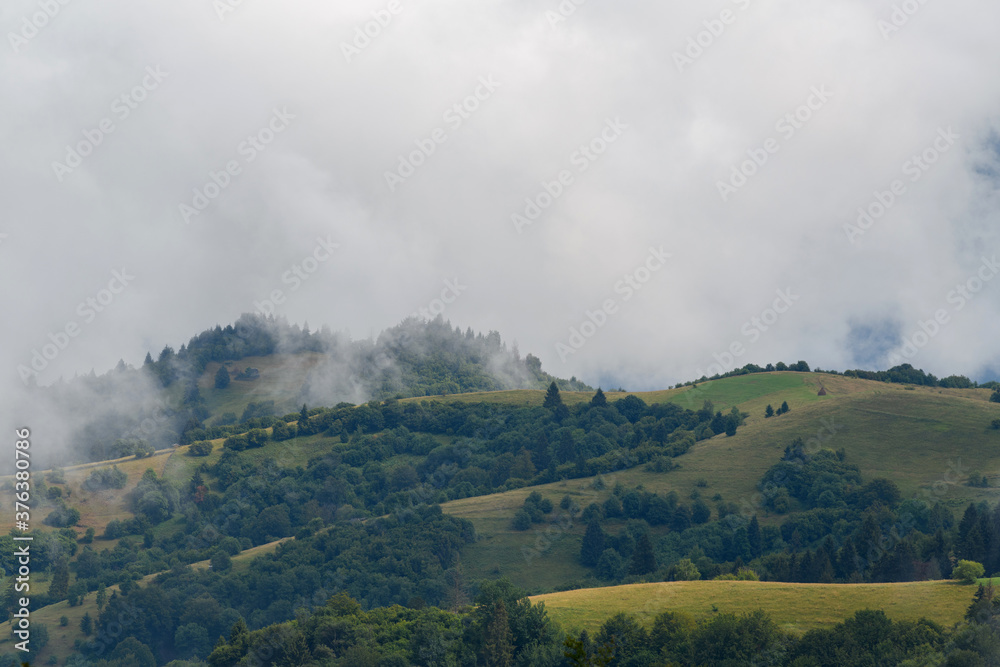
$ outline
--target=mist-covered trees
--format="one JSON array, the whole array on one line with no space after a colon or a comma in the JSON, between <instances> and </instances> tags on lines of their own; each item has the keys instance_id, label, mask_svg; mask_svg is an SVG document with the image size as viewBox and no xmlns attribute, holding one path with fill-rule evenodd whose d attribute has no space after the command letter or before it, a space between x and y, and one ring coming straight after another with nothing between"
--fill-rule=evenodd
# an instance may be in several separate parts
<instances>
[{"instance_id":1,"label":"mist-covered trees","mask_svg":"<svg viewBox=\"0 0 1000 667\"><path fill-rule=\"evenodd\" d=\"M120 470L116 465L109 469L104 468L92 471L83 484L83 488L89 491L96 491L104 489L123 489L127 482L127 474Z\"/></svg>"},{"instance_id":2,"label":"mist-covered trees","mask_svg":"<svg viewBox=\"0 0 1000 667\"><path fill-rule=\"evenodd\" d=\"M223 363L219 368L215 375L214 382L215 389L224 389L228 387L231 381L230 372Z\"/></svg>"}]
</instances>

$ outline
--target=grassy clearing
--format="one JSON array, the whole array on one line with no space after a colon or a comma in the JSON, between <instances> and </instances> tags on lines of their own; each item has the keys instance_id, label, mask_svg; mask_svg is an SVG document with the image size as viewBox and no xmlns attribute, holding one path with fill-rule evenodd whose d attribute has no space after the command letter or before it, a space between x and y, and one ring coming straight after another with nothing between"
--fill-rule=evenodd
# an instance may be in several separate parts
<instances>
[{"instance_id":1,"label":"grassy clearing","mask_svg":"<svg viewBox=\"0 0 1000 667\"><path fill-rule=\"evenodd\" d=\"M227 389L219 390L214 388L214 378L221 364L217 362L210 362L197 383L209 409L215 416L232 411L239 418L249 403L274 400L280 414L298 410L297 397L309 372L327 357L321 353L277 354L264 357L248 357L237 362L229 362L228 368L235 373L249 367L257 368L260 372L259 379L248 381L232 380Z\"/></svg>"},{"instance_id":2,"label":"grassy clearing","mask_svg":"<svg viewBox=\"0 0 1000 667\"><path fill-rule=\"evenodd\" d=\"M785 630L798 634L816 628L828 628L864 609L883 609L893 620L915 620L924 617L948 627L961 620L977 588L948 581L915 582L890 584L797 584L766 582L723 581L695 581L631 585L561 592L533 597L532 602L544 602L549 615L569 630L594 632L609 617L619 612L636 614L648 625L656 614L666 611L682 611L702 620L717 612L741 613L755 609L763 609Z\"/></svg>"}]
</instances>

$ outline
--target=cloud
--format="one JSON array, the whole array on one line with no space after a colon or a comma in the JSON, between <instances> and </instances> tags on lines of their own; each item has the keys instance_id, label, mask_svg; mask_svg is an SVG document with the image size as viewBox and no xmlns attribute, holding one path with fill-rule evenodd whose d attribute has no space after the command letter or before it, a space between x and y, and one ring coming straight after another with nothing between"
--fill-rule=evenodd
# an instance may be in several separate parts
<instances>
[{"instance_id":1,"label":"cloud","mask_svg":"<svg viewBox=\"0 0 1000 667\"><path fill-rule=\"evenodd\" d=\"M824 368L846 368L879 358L886 304L904 337L948 303L947 296L1000 248L997 237L998 52L993 34L1000 8L976 2L926 3L886 38L877 21L892 21L892 3L745 0L686 6L587 2L556 22L559 2L400 2L390 22L373 29L389 2L269 4L244 1L220 18L211 3L186 0L148 8L112 0L95 9L68 3L0 66L6 98L0 164L6 213L0 227L0 274L5 288L2 362L9 396L26 397L17 371L71 322L80 330L38 376L42 382L132 362L209 327L234 321L277 289L288 298L278 309L291 320L370 337L433 302L445 281L458 276L469 288L444 314L456 325L499 331L558 375L653 389L691 378L737 341L746 345L742 363L805 359ZM987 284L910 363L938 374L962 373L981 378L1000 363L990 335L1000 315L1000 283ZM556 348L660 245L673 257L575 353L561 360ZM888 212L851 243L844 228L897 179L907 186ZM520 234L511 219L565 170L573 183ZM776 290L791 288L802 298L752 343L742 326L769 308ZM312 254L318 238L328 238L340 248L293 291L282 276ZM89 322L79 309L124 269L136 278ZM959 138L915 179L904 166L950 127ZM61 182L55 167L107 120L115 125ZM768 145L777 148L725 202L718 187ZM39 5L18 0L2 10L3 32L19 34ZM628 126L595 160L575 161L612 119ZM435 147L394 192L385 178L430 139ZM220 192L187 224L179 208L215 182ZM342 49L367 28L374 36L348 63ZM680 72L674 56L701 39L701 54ZM808 114L799 111L822 86L830 97ZM279 133L270 126L276 111L294 116ZM723 9L734 18L714 35ZM484 77L498 83L487 96L481 87ZM150 68L164 72L153 89Z\"/></svg>"}]
</instances>

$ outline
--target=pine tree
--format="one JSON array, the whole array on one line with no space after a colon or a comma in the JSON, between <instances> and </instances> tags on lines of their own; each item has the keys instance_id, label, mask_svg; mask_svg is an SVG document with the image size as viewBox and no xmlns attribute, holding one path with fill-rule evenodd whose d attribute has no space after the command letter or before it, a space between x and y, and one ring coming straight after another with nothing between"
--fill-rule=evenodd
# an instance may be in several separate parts
<instances>
[{"instance_id":1,"label":"pine tree","mask_svg":"<svg viewBox=\"0 0 1000 667\"><path fill-rule=\"evenodd\" d=\"M773 408L770 404L768 404L765 411L765 418L769 418L773 416L774 416L775 412Z\"/></svg>"},{"instance_id":2,"label":"pine tree","mask_svg":"<svg viewBox=\"0 0 1000 667\"><path fill-rule=\"evenodd\" d=\"M562 401L560 393L555 381L553 381L548 388L543 403L543 407L547 409L555 409L557 406L562 405Z\"/></svg>"},{"instance_id":3,"label":"pine tree","mask_svg":"<svg viewBox=\"0 0 1000 667\"><path fill-rule=\"evenodd\" d=\"M604 532L597 520L592 520L588 525L587 529L582 542L580 554L580 560L582 564L591 567L595 566L605 548L606 537Z\"/></svg>"},{"instance_id":4,"label":"pine tree","mask_svg":"<svg viewBox=\"0 0 1000 667\"><path fill-rule=\"evenodd\" d=\"M80 626L81 630L85 636L91 636L93 629L93 621L88 611L81 619Z\"/></svg>"},{"instance_id":5,"label":"pine tree","mask_svg":"<svg viewBox=\"0 0 1000 667\"><path fill-rule=\"evenodd\" d=\"M787 403L787 401L783 401L782 404L778 410L777 414L782 414L786 413L790 411L790 409Z\"/></svg>"},{"instance_id":6,"label":"pine tree","mask_svg":"<svg viewBox=\"0 0 1000 667\"><path fill-rule=\"evenodd\" d=\"M643 533L637 543L632 555L629 566L629 574L640 576L654 572L657 567L655 556L652 544L647 534Z\"/></svg>"},{"instance_id":7,"label":"pine tree","mask_svg":"<svg viewBox=\"0 0 1000 667\"><path fill-rule=\"evenodd\" d=\"M595 407L605 407L607 404L607 399L603 392L600 386L591 400L591 405Z\"/></svg>"},{"instance_id":8,"label":"pine tree","mask_svg":"<svg viewBox=\"0 0 1000 667\"><path fill-rule=\"evenodd\" d=\"M535 446L532 452L532 458L537 470L547 469L552 459L549 449L549 442L544 431L540 431L536 439Z\"/></svg>"},{"instance_id":9,"label":"pine tree","mask_svg":"<svg viewBox=\"0 0 1000 667\"><path fill-rule=\"evenodd\" d=\"M68 594L69 578L69 569L67 561L62 559L55 564L52 580L49 589L49 597L53 603L66 598Z\"/></svg>"},{"instance_id":10,"label":"pine tree","mask_svg":"<svg viewBox=\"0 0 1000 667\"><path fill-rule=\"evenodd\" d=\"M510 667L513 663L513 644L507 611L504 602L501 598L494 605L486 629L484 648L484 662L489 667Z\"/></svg>"},{"instance_id":11,"label":"pine tree","mask_svg":"<svg viewBox=\"0 0 1000 667\"><path fill-rule=\"evenodd\" d=\"M752 559L760 557L762 553L762 538L757 517L755 514L752 518L748 527L748 539L750 550L750 554Z\"/></svg>"},{"instance_id":12,"label":"pine tree","mask_svg":"<svg viewBox=\"0 0 1000 667\"><path fill-rule=\"evenodd\" d=\"M309 413L306 404L303 404L300 412L299 419L299 427L304 426L308 421L309 417Z\"/></svg>"}]
</instances>

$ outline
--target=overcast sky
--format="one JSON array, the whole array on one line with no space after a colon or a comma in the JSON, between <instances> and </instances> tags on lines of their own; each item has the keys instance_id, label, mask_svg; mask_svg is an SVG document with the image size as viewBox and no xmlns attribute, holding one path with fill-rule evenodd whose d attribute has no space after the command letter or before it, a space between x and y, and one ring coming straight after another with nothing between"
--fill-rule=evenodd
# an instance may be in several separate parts
<instances>
[{"instance_id":1,"label":"overcast sky","mask_svg":"<svg viewBox=\"0 0 1000 667\"><path fill-rule=\"evenodd\" d=\"M38 376L40 384L142 358L217 324L227 324L281 290L273 310L292 321L370 336L423 309L433 309L463 328L496 330L555 374L634 389L661 388L719 368L803 359L820 368L884 368L903 360L934 373L994 379L1000 366L995 338L1000 310L998 225L1000 5L982 0L909 1L895 10L890 0L754 0L672 3L545 0L285 2L206 0L68 2L9 0L0 5L2 113L0 277L4 283L0 358L8 387L24 387L17 371L48 343L66 343Z\"/></svg>"}]
</instances>

